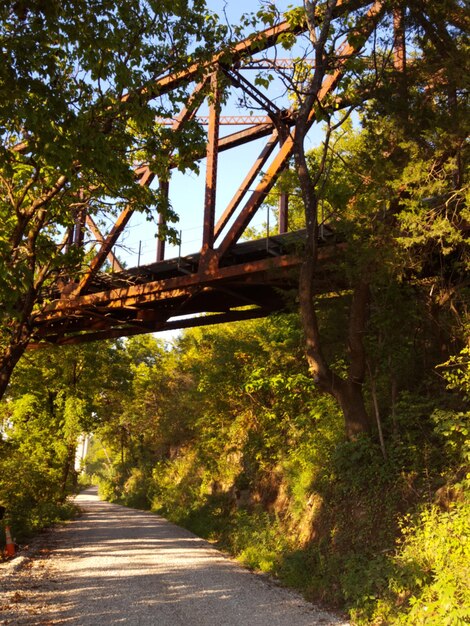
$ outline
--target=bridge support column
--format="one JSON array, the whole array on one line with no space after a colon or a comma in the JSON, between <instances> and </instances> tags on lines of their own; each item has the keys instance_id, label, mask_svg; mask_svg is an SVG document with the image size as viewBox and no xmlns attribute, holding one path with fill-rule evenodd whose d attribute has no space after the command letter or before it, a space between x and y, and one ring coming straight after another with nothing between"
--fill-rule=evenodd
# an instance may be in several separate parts
<instances>
[{"instance_id":1,"label":"bridge support column","mask_svg":"<svg viewBox=\"0 0 470 626\"><path fill-rule=\"evenodd\" d=\"M203 236L201 255L205 250L213 248L214 242L215 211L218 156L219 123L220 113L220 98L217 73L215 71L211 78L212 92L212 100L210 105L208 135L207 154L206 184L205 189L204 215Z\"/></svg>"},{"instance_id":2,"label":"bridge support column","mask_svg":"<svg viewBox=\"0 0 470 626\"><path fill-rule=\"evenodd\" d=\"M289 201L287 192L281 190L278 206L279 232L279 234L283 234L287 232L288 228L288 211ZM282 146L286 140L289 132L285 127L280 127L279 131L279 145Z\"/></svg>"},{"instance_id":3,"label":"bridge support column","mask_svg":"<svg viewBox=\"0 0 470 626\"><path fill-rule=\"evenodd\" d=\"M159 213L158 227L157 242L156 257L156 261L159 262L164 260L165 252L165 243L164 232L166 224L166 220L162 212ZM165 200L167 204L169 193L169 181L159 180L160 193Z\"/></svg>"}]
</instances>

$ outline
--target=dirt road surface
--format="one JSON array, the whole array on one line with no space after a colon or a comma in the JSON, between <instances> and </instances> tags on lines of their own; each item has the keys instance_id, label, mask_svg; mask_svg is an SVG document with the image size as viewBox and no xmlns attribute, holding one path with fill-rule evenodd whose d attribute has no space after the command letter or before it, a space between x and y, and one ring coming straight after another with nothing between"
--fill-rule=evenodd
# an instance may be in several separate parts
<instances>
[{"instance_id":1,"label":"dirt road surface","mask_svg":"<svg viewBox=\"0 0 470 626\"><path fill-rule=\"evenodd\" d=\"M66 624L85 626L119 625L142 626L347 626L345 622L308 604L298 595L280 587L266 577L249 572L196 536L156 515L99 501L95 489L88 489L76 498L84 514L74 521L43 535L30 556L20 557L0 566L0 625L44 625Z\"/></svg>"}]
</instances>

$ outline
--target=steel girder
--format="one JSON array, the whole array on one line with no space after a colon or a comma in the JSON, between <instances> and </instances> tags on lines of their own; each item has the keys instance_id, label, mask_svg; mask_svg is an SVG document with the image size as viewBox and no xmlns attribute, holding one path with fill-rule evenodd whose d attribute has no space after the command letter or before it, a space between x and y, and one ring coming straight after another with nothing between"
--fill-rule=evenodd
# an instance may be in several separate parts
<instances>
[{"instance_id":1,"label":"steel girder","mask_svg":"<svg viewBox=\"0 0 470 626\"><path fill-rule=\"evenodd\" d=\"M113 248L133 214L133 206L127 205L107 235L102 235L90 216L81 216L80 230L86 221L100 247L79 282L46 295L51 300L34 318L34 346L44 341L57 344L70 344L99 339L261 316L288 306L286 295L296 288L295 268L300 264L299 236L282 239L288 225L288 198L281 195L279 221L281 236L251 244L251 249L238 241L290 159L295 139L295 110L281 110L254 85L241 75L243 66L254 54L272 47L286 33L300 34L304 29L283 22L250 37L215 55L207 64L205 77L194 88L192 94L176 119L169 120L173 132L178 132L188 120L196 117L209 82L211 87L206 153L199 156L206 159L206 180L203 212L203 236L199 253L177 261L164 261L164 242L157 243L156 264L103 277L100 272L106 259L111 256L114 268L118 262L112 255ZM218 154L264 137L267 141L246 174L244 180L220 216L216 219L216 194ZM248 128L220 137L221 104L219 98L219 78L221 74L265 110L266 116L260 116ZM361 44L355 38L355 43L345 42L339 50L339 61L334 71L326 76L319 97L320 103L330 96L341 78L347 60L358 53ZM191 66L186 71L162 77L151 90L144 90L137 96L148 98L160 96L200 75L201 67ZM136 181L141 185L150 185L156 177L147 164L141 164L135 168ZM337 247L329 244L320 253L320 266L325 266L325 277L329 277L332 259ZM369 11L366 27L370 29L382 5L377 1ZM158 181L163 194L169 195L168 179ZM319 288L327 288L328 279L319 280ZM313 110L308 123L314 124L316 114ZM124 102L137 95L129 94L123 97ZM345 3L338 2L338 12ZM161 218L159 228L165 227Z\"/></svg>"}]
</instances>

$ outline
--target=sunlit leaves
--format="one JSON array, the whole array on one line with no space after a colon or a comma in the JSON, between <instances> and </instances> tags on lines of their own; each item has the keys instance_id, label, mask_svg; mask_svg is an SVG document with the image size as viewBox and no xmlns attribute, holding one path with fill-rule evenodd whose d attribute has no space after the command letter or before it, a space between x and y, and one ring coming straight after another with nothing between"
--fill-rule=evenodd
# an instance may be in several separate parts
<instances>
[{"instance_id":1,"label":"sunlit leaves","mask_svg":"<svg viewBox=\"0 0 470 626\"><path fill-rule=\"evenodd\" d=\"M160 179L168 180L168 164L162 156L174 155L172 164L182 171L193 168L194 156L203 143L203 131L194 123L178 133L155 132L155 117L172 116L186 100L189 85L183 84L166 96L153 93L156 79L195 64L203 72L204 62L225 33L208 13L204 0L161 2L150 0L130 0L118 3L107 0L51 0L51 2L5 2L0 9L0 44L4 61L0 67L0 138L0 220L2 224L0 296L3 314L0 318L0 343L7 351L0 354L0 372L2 393L16 359L10 352L24 349L31 331L30 316L41 301L38 291L60 273L72 281L81 273L84 251L78 246L71 246L71 227L83 219L83 211L113 216L127 206L149 214L158 207L170 222L176 218L158 188L137 184L135 166L147 162ZM177 233L168 226L165 233L174 239Z\"/></svg>"}]
</instances>

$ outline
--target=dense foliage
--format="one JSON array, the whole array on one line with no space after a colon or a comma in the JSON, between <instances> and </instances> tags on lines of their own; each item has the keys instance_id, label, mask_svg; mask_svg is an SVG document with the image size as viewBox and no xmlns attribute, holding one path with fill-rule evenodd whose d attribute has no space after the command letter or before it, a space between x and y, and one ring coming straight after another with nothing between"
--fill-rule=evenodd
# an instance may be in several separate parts
<instances>
[{"instance_id":1,"label":"dense foliage","mask_svg":"<svg viewBox=\"0 0 470 626\"><path fill-rule=\"evenodd\" d=\"M434 369L417 368L417 362L430 362L433 355L420 349L421 360L415 357L416 346L432 346L432 325L418 325L413 344L405 333L395 335L395 349L402 354L400 374L391 386L386 376L377 377L375 391L380 408L385 456L376 435L345 442L341 413L330 396L315 391L303 353L302 335L296 314L208 329L187 331L171 348L151 337L136 338L117 345L34 353L18 369L3 409L2 447L0 489L17 536L56 517L76 478L68 448L79 431L93 431L92 451L87 463L88 479L98 483L103 497L133 506L153 509L209 538L238 556L245 564L272 573L286 583L302 589L309 598L352 611L358 623L463 623L468 617L468 565L469 472L468 354L465 350ZM343 340L335 330L342 326L347 308L344 296L324 300L318 312L323 328L329 329L328 354L340 372L343 365ZM423 305L411 290L404 289L402 306L393 310L403 324L412 309L418 319ZM366 403L372 408L375 396L369 392Z\"/></svg>"},{"instance_id":2,"label":"dense foliage","mask_svg":"<svg viewBox=\"0 0 470 626\"><path fill-rule=\"evenodd\" d=\"M0 406L0 503L5 507L18 541L24 540L32 531L73 512L65 499L78 486L75 460L78 437L84 432L89 432L107 416L110 410L119 411L128 380L126 366L128 357L119 345L101 346L99 351L91 347L79 350L69 348L59 352L41 352L27 355L18 366L6 400ZM115 378L119 379L119 394L115 392Z\"/></svg>"},{"instance_id":3,"label":"dense foliage","mask_svg":"<svg viewBox=\"0 0 470 626\"><path fill-rule=\"evenodd\" d=\"M81 0L34 2L6 0L0 6L0 43L3 61L0 68L0 219L0 397L4 392L12 371L29 341L32 330L31 319L44 303L45 288L57 283L72 286L80 277L85 264L82 242L86 213L98 219L115 219L126 206L128 217L133 210L149 212L157 207L171 219L174 215L157 190L138 183L134 168L143 163L149 164L156 175L169 177L163 156L173 151L175 162L181 170L193 166L193 152L204 139L201 129L190 124L183 132L170 134L156 124L156 117L175 114L188 86L182 85L169 94L154 94L152 89L157 79L207 57L223 33L208 13L203 0L187 2L165 2L150 0L129 0L119 3L110 0L90 1Z\"/></svg>"},{"instance_id":4,"label":"dense foliage","mask_svg":"<svg viewBox=\"0 0 470 626\"><path fill-rule=\"evenodd\" d=\"M468 516L469 512L468 455L469 414L465 406L465 378L446 365L436 371L447 372L442 379L433 370L417 372L413 346L402 336L403 369L394 395L382 380L377 386L386 455L385 460L377 438L345 442L341 415L330 396L315 392L304 360L298 319L293 315L255 322L187 332L170 351L151 338L131 340L125 347L132 363L130 381L123 381L127 402L113 405L116 411L95 428L93 452L86 469L104 497L133 506L153 509L209 538L236 555L246 564L274 574L286 583L302 589L309 598L351 610L358 623L402 623L457 624L468 618ZM328 302L319 313L323 323L333 329L344 315L345 304L339 299ZM341 369L341 343L331 336L331 357ZM417 343L425 344L429 327L418 329ZM461 369L468 377L468 363L463 354Z\"/></svg>"}]
</instances>

